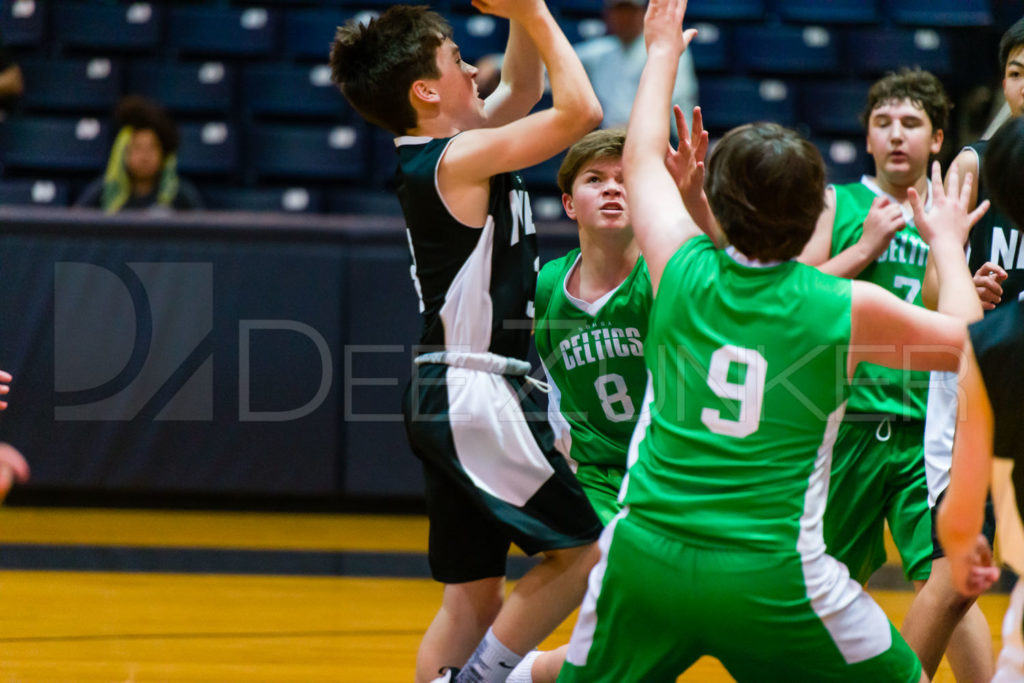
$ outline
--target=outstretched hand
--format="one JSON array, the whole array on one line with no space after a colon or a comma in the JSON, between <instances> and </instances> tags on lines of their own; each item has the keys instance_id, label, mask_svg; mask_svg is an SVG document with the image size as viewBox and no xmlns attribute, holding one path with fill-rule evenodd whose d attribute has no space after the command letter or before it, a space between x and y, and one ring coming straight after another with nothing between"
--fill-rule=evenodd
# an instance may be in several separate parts
<instances>
[{"instance_id":1,"label":"outstretched hand","mask_svg":"<svg viewBox=\"0 0 1024 683\"><path fill-rule=\"evenodd\" d=\"M545 8L545 0L472 0L471 3L473 7L482 13L522 22L523 20Z\"/></svg>"},{"instance_id":2,"label":"outstretched hand","mask_svg":"<svg viewBox=\"0 0 1024 683\"><path fill-rule=\"evenodd\" d=\"M974 179L972 173L967 173L961 182L956 164L951 165L948 176L949 192L943 187L939 163L935 161L932 168L932 207L930 211L925 212L923 200L914 188L908 189L908 197L914 212L915 224L922 238L931 246L934 240L955 239L959 245L963 245L966 241L971 228L984 214L989 206L988 200L983 201L973 212L967 213Z\"/></svg>"},{"instance_id":3,"label":"outstretched hand","mask_svg":"<svg viewBox=\"0 0 1024 683\"><path fill-rule=\"evenodd\" d=\"M691 207L702 199L705 174L704 160L708 149L708 133L703 129L701 109L694 106L692 132L687 130L686 121L681 108L675 104L673 111L679 136L679 143L676 149L670 147L666 155L665 164L673 178L688 209L692 212Z\"/></svg>"},{"instance_id":4,"label":"outstretched hand","mask_svg":"<svg viewBox=\"0 0 1024 683\"><path fill-rule=\"evenodd\" d=\"M687 5L687 0L650 0L644 19L644 33L645 43L648 53L655 47L668 49L681 55L697 33L696 29L682 30L682 25Z\"/></svg>"}]
</instances>

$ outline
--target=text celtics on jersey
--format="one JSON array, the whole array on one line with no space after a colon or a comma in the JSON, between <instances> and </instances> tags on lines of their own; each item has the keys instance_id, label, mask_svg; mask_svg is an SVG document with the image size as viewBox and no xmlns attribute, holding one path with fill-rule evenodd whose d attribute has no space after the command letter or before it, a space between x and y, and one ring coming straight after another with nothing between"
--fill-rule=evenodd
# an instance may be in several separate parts
<instances>
[{"instance_id":1,"label":"text celtics on jersey","mask_svg":"<svg viewBox=\"0 0 1024 683\"><path fill-rule=\"evenodd\" d=\"M567 370L612 358L622 358L632 356L643 357L643 345L640 332L636 327L621 328L606 326L586 328L575 334L562 340L559 345L564 365Z\"/></svg>"}]
</instances>

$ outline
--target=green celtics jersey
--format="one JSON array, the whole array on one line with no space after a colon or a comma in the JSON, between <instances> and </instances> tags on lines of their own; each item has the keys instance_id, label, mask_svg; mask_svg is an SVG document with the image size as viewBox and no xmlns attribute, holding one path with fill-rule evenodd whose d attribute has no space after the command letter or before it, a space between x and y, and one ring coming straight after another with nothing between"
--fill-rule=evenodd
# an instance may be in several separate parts
<instances>
[{"instance_id":1,"label":"green celtics jersey","mask_svg":"<svg viewBox=\"0 0 1024 683\"><path fill-rule=\"evenodd\" d=\"M693 543L813 555L825 552L821 523L827 496L832 451L848 393L845 363L851 328L851 283L791 260L773 265L751 262L735 250L717 251L708 237L700 236L687 241L667 263L653 307L644 351L653 389L645 398L650 423L631 453L624 502L630 509L629 518L664 534L684 538Z\"/></svg>"},{"instance_id":2,"label":"green celtics jersey","mask_svg":"<svg viewBox=\"0 0 1024 683\"><path fill-rule=\"evenodd\" d=\"M625 467L626 453L641 405L647 378L643 355L652 295L650 280L644 259L640 258L630 274L619 287L592 305L571 297L565 287L567 277L579 263L580 249L575 249L564 257L547 263L539 273L536 300L535 342L541 359L553 386L549 399L549 416L560 451L579 464Z\"/></svg>"},{"instance_id":3,"label":"green celtics jersey","mask_svg":"<svg viewBox=\"0 0 1024 683\"><path fill-rule=\"evenodd\" d=\"M926 412L928 373L898 370L869 363L861 363L855 373L848 408L848 413L869 413L877 415L894 415L911 419L923 420ZM885 251L858 275L857 279L873 282L909 302L922 306L921 291L929 249L912 222L912 216L908 215L906 227L896 234ZM874 182L865 177L861 182L835 186L836 200L836 214L834 218L831 257L856 244L862 234L864 221L876 196L887 196Z\"/></svg>"}]
</instances>

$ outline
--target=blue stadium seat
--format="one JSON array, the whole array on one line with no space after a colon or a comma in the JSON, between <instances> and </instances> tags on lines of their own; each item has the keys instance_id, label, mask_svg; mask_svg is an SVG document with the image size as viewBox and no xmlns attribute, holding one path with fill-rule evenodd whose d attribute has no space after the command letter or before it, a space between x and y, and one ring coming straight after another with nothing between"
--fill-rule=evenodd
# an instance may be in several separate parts
<instances>
[{"instance_id":1,"label":"blue stadium seat","mask_svg":"<svg viewBox=\"0 0 1024 683\"><path fill-rule=\"evenodd\" d=\"M22 100L24 107L31 111L41 111L108 112L112 110L120 93L122 71L120 63L105 57L80 59L50 60L33 58L21 60L20 65L27 85Z\"/></svg>"},{"instance_id":2,"label":"blue stadium seat","mask_svg":"<svg viewBox=\"0 0 1024 683\"><path fill-rule=\"evenodd\" d=\"M5 169L18 168L58 171L69 171L100 170L106 165L110 146L110 133L108 124L93 118L33 117L11 119L4 123L0 129Z\"/></svg>"},{"instance_id":3,"label":"blue stadium seat","mask_svg":"<svg viewBox=\"0 0 1024 683\"><path fill-rule=\"evenodd\" d=\"M284 22L284 51L286 55L304 59L315 59L321 62L326 62L337 27L344 25L354 13L337 10L309 9L295 9L287 13Z\"/></svg>"},{"instance_id":4,"label":"blue stadium seat","mask_svg":"<svg viewBox=\"0 0 1024 683\"><path fill-rule=\"evenodd\" d=\"M863 174L872 172L872 161L865 149L863 138L816 138L811 141L817 146L825 162L826 170L826 182L836 184L855 182L859 180Z\"/></svg>"},{"instance_id":5,"label":"blue stadium seat","mask_svg":"<svg viewBox=\"0 0 1024 683\"><path fill-rule=\"evenodd\" d=\"M952 72L952 57L949 39L944 33L933 29L908 30L904 29L856 29L849 32L846 37L846 63L857 74L876 75L901 68L918 66L939 76L948 75Z\"/></svg>"},{"instance_id":6,"label":"blue stadium seat","mask_svg":"<svg viewBox=\"0 0 1024 683\"><path fill-rule=\"evenodd\" d=\"M691 26L698 29L698 34L690 46L695 67L698 72L717 71L728 71L731 66L730 54L731 34L731 28L721 23L700 22Z\"/></svg>"},{"instance_id":7,"label":"blue stadium seat","mask_svg":"<svg viewBox=\"0 0 1024 683\"><path fill-rule=\"evenodd\" d=\"M366 168L365 129L360 125L348 126L265 124L254 126L249 132L247 143L251 161L257 174L261 176L286 177L298 179L366 179Z\"/></svg>"},{"instance_id":8,"label":"blue stadium seat","mask_svg":"<svg viewBox=\"0 0 1024 683\"><path fill-rule=\"evenodd\" d=\"M322 193L318 190L304 187L276 188L262 187L239 187L223 188L203 187L203 195L208 208L216 210L251 211L277 211L289 213L320 213L323 205Z\"/></svg>"},{"instance_id":9,"label":"blue stadium seat","mask_svg":"<svg viewBox=\"0 0 1024 683\"><path fill-rule=\"evenodd\" d=\"M764 20L765 8L764 0L693 0L687 4L686 17L688 21L707 20L724 20L728 21L751 20Z\"/></svg>"},{"instance_id":10,"label":"blue stadium seat","mask_svg":"<svg viewBox=\"0 0 1024 683\"><path fill-rule=\"evenodd\" d=\"M351 108L331 80L329 67L325 64L308 65L268 64L248 66L243 73L244 107L251 113L257 115L308 116L331 117L338 120L348 121L352 115Z\"/></svg>"},{"instance_id":11,"label":"blue stadium seat","mask_svg":"<svg viewBox=\"0 0 1024 683\"><path fill-rule=\"evenodd\" d=\"M162 8L151 2L136 2L124 5L116 4L100 4L92 2L62 2L55 3L53 10L53 30L55 42L65 47L98 50L145 50L154 48L159 44L162 13Z\"/></svg>"},{"instance_id":12,"label":"blue stadium seat","mask_svg":"<svg viewBox=\"0 0 1024 683\"><path fill-rule=\"evenodd\" d=\"M990 0L888 0L884 3L887 8L889 16L897 23L914 26L962 27L969 26L986 26L993 23Z\"/></svg>"},{"instance_id":13,"label":"blue stadium seat","mask_svg":"<svg viewBox=\"0 0 1024 683\"><path fill-rule=\"evenodd\" d=\"M0 181L0 205L28 205L62 207L68 206L70 199L69 187L66 182L47 179L37 180L6 180Z\"/></svg>"},{"instance_id":14,"label":"blue stadium seat","mask_svg":"<svg viewBox=\"0 0 1024 683\"><path fill-rule=\"evenodd\" d=\"M203 123L184 123L180 125L180 146L178 152L178 167L183 173L199 175L206 174L230 175L238 170L238 137L234 128L228 123L218 121Z\"/></svg>"},{"instance_id":15,"label":"blue stadium seat","mask_svg":"<svg viewBox=\"0 0 1024 683\"><path fill-rule=\"evenodd\" d=\"M448 17L452 26L454 40L459 47L462 58L471 62L476 62L482 56L495 53L504 53L508 37L508 22L488 15L474 14L472 15L455 15Z\"/></svg>"},{"instance_id":16,"label":"blue stadium seat","mask_svg":"<svg viewBox=\"0 0 1024 683\"><path fill-rule=\"evenodd\" d=\"M129 64L127 91L148 96L173 112L184 113L226 113L232 109L235 78L234 67L219 62L173 64L155 63L145 63Z\"/></svg>"},{"instance_id":17,"label":"blue stadium seat","mask_svg":"<svg viewBox=\"0 0 1024 683\"><path fill-rule=\"evenodd\" d=\"M349 189L333 190L327 194L327 212L334 214L351 214L397 216L402 216L401 206L394 192L385 190L369 191L362 189Z\"/></svg>"},{"instance_id":18,"label":"blue stadium seat","mask_svg":"<svg viewBox=\"0 0 1024 683\"><path fill-rule=\"evenodd\" d=\"M839 67L839 50L836 33L819 26L744 26L736 29L736 44L743 47L735 52L739 68L757 73L780 73L791 74L814 73L831 73Z\"/></svg>"},{"instance_id":19,"label":"blue stadium seat","mask_svg":"<svg viewBox=\"0 0 1024 683\"><path fill-rule=\"evenodd\" d=\"M0 34L5 45L14 47L39 45L43 42L45 35L44 17L46 6L45 0L8 0L0 4Z\"/></svg>"},{"instance_id":20,"label":"blue stadium seat","mask_svg":"<svg viewBox=\"0 0 1024 683\"><path fill-rule=\"evenodd\" d=\"M783 20L797 22L835 24L846 23L876 23L879 18L876 0L775 0L775 8Z\"/></svg>"},{"instance_id":21,"label":"blue stadium seat","mask_svg":"<svg viewBox=\"0 0 1024 683\"><path fill-rule=\"evenodd\" d=\"M800 88L800 104L801 120L809 125L815 133L855 134L865 132L859 118L866 104L866 99L871 83L866 81L840 82L831 81L823 83L805 83Z\"/></svg>"},{"instance_id":22,"label":"blue stadium seat","mask_svg":"<svg viewBox=\"0 0 1024 683\"><path fill-rule=\"evenodd\" d=\"M793 87L782 81L771 79L760 80L737 77L708 77L700 80L700 99L705 127L714 130L722 130L753 121L771 121L790 126L795 122L796 98Z\"/></svg>"},{"instance_id":23,"label":"blue stadium seat","mask_svg":"<svg viewBox=\"0 0 1024 683\"><path fill-rule=\"evenodd\" d=\"M249 56L269 56L276 50L280 18L278 11L259 7L246 8L194 6L177 6L170 9L168 40L168 46L179 54L198 55Z\"/></svg>"}]
</instances>

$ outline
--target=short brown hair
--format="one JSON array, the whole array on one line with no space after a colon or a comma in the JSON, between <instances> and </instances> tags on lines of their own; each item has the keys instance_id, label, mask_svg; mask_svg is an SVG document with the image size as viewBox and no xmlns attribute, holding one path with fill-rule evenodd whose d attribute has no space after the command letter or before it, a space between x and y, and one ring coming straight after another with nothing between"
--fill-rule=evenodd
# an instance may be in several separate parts
<instances>
[{"instance_id":1,"label":"short brown hair","mask_svg":"<svg viewBox=\"0 0 1024 683\"><path fill-rule=\"evenodd\" d=\"M353 19L338 29L331 47L329 60L333 81L356 111L369 121L399 136L417 126L417 114L409 100L409 90L415 81L422 78L436 78L440 76L437 64L437 49L445 39L452 36L451 27L445 19L425 6L395 5L364 25Z\"/></svg>"},{"instance_id":2,"label":"short brown hair","mask_svg":"<svg viewBox=\"0 0 1024 683\"><path fill-rule=\"evenodd\" d=\"M622 128L597 130L586 135L569 149L559 169L557 177L557 184L563 193L571 195L574 181L585 165L593 160L602 159L621 159L624 145L626 132Z\"/></svg>"},{"instance_id":3,"label":"short brown hair","mask_svg":"<svg viewBox=\"0 0 1024 683\"><path fill-rule=\"evenodd\" d=\"M825 165L817 148L794 131L772 123L754 123L731 129L715 146L707 165L706 191L710 205L729 241L746 256L760 260L786 260L798 255L810 239L824 204Z\"/></svg>"},{"instance_id":4,"label":"short brown hair","mask_svg":"<svg viewBox=\"0 0 1024 683\"><path fill-rule=\"evenodd\" d=\"M912 69L904 68L897 72L891 73L874 83L869 91L866 106L861 115L861 124L868 129L871 113L877 108L889 102L907 100L920 107L926 114L934 132L945 129L952 104L941 82L932 74L919 68Z\"/></svg>"}]
</instances>

